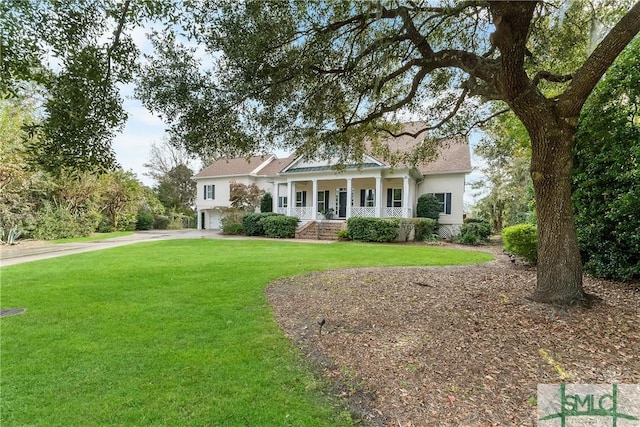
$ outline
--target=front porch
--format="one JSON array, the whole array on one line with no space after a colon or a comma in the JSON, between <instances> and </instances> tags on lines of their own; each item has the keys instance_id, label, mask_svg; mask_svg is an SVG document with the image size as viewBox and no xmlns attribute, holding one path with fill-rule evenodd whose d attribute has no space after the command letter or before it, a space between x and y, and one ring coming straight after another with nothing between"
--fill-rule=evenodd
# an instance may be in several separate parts
<instances>
[{"instance_id":1,"label":"front porch","mask_svg":"<svg viewBox=\"0 0 640 427\"><path fill-rule=\"evenodd\" d=\"M303 222L328 219L343 220L353 217L404 218L413 218L413 199L411 195L414 191L414 182L409 175L389 178L378 176L357 178L349 177L342 179L317 179L295 180L291 179L280 183L274 182L274 212L297 217Z\"/></svg>"}]
</instances>

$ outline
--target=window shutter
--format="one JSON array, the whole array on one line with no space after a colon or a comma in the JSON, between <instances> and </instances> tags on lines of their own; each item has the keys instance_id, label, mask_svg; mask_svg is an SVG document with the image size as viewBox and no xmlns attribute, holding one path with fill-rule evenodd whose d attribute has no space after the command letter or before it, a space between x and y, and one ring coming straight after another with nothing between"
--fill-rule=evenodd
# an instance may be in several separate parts
<instances>
[{"instance_id":1,"label":"window shutter","mask_svg":"<svg viewBox=\"0 0 640 427\"><path fill-rule=\"evenodd\" d=\"M204 198L206 201L207 197L207 185L205 185L203 186L204 192Z\"/></svg>"},{"instance_id":2,"label":"window shutter","mask_svg":"<svg viewBox=\"0 0 640 427\"><path fill-rule=\"evenodd\" d=\"M211 191L212 189L211 194L212 192L211 198L214 199L215 199L215 185L211 185Z\"/></svg>"},{"instance_id":3,"label":"window shutter","mask_svg":"<svg viewBox=\"0 0 640 427\"><path fill-rule=\"evenodd\" d=\"M451 214L451 198L452 194L450 193L446 193L446 202L445 204L446 214Z\"/></svg>"},{"instance_id":4,"label":"window shutter","mask_svg":"<svg viewBox=\"0 0 640 427\"><path fill-rule=\"evenodd\" d=\"M387 188L387 207L392 207L393 201L393 189L389 188L388 190Z\"/></svg>"},{"instance_id":5,"label":"window shutter","mask_svg":"<svg viewBox=\"0 0 640 427\"><path fill-rule=\"evenodd\" d=\"M307 194L306 190L302 192L302 207L306 207L307 206L306 204L307 198Z\"/></svg>"},{"instance_id":6,"label":"window shutter","mask_svg":"<svg viewBox=\"0 0 640 427\"><path fill-rule=\"evenodd\" d=\"M366 196L365 191L366 190L362 189L360 191L360 207L364 207L365 205L365 198Z\"/></svg>"}]
</instances>

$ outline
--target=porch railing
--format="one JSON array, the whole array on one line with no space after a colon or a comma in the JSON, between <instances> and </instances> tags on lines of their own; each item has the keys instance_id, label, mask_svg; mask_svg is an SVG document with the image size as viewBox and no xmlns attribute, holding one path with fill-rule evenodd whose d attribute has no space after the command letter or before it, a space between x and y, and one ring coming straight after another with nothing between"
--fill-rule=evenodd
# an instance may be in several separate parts
<instances>
[{"instance_id":1,"label":"porch railing","mask_svg":"<svg viewBox=\"0 0 640 427\"><path fill-rule=\"evenodd\" d=\"M386 207L383 212L384 216L384 217L391 218L402 218L402 214L403 208L401 207Z\"/></svg>"},{"instance_id":2,"label":"porch railing","mask_svg":"<svg viewBox=\"0 0 640 427\"><path fill-rule=\"evenodd\" d=\"M351 212L351 216L354 217L376 217L376 207L352 207Z\"/></svg>"},{"instance_id":3,"label":"porch railing","mask_svg":"<svg viewBox=\"0 0 640 427\"><path fill-rule=\"evenodd\" d=\"M302 220L306 220L311 219L313 218L313 214L314 208L312 207L295 207L293 210L292 214Z\"/></svg>"}]
</instances>

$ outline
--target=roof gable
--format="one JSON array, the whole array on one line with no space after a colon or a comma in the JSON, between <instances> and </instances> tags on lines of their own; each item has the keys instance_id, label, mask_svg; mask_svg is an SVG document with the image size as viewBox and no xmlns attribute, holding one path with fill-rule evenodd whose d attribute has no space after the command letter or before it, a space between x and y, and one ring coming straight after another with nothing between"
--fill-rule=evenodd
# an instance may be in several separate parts
<instances>
[{"instance_id":1,"label":"roof gable","mask_svg":"<svg viewBox=\"0 0 640 427\"><path fill-rule=\"evenodd\" d=\"M298 157L289 164L288 166L281 170L281 173L315 172L318 171L335 171L336 169L335 165L338 163L338 158L334 157L329 159L316 160L318 159L306 159L302 157ZM369 155L364 155L364 156L361 162L355 162L342 166L346 169L378 168L386 165Z\"/></svg>"}]
</instances>

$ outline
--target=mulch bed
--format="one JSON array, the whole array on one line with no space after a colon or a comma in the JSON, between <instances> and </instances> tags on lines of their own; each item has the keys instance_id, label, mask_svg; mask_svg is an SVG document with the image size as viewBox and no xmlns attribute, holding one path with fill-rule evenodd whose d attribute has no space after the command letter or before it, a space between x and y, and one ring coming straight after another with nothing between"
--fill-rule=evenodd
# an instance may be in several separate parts
<instances>
[{"instance_id":1,"label":"mulch bed","mask_svg":"<svg viewBox=\"0 0 640 427\"><path fill-rule=\"evenodd\" d=\"M538 383L640 383L640 286L584 277L584 290L600 298L589 308L571 308L567 311L528 300L535 287L535 270L510 263L506 256L496 251L498 260L481 265L437 268L387 268L347 269L285 279L270 284L267 293L278 321L285 332L326 378L334 384L338 394L363 421L375 426L455 426L536 425L536 396ZM326 319L320 337L318 317Z\"/></svg>"}]
</instances>

